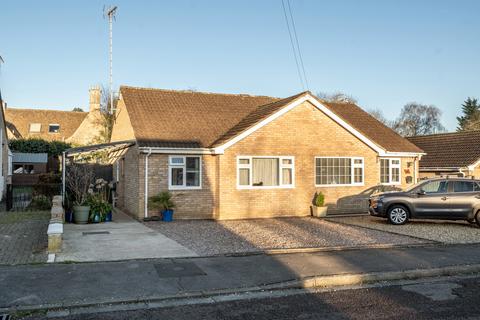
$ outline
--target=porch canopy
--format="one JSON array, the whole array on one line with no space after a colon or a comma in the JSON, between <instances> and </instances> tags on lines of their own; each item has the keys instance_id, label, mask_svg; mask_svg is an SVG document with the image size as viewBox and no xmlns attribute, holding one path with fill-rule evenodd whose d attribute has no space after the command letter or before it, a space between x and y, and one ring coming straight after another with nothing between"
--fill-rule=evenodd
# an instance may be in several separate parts
<instances>
[{"instance_id":1,"label":"porch canopy","mask_svg":"<svg viewBox=\"0 0 480 320\"><path fill-rule=\"evenodd\" d=\"M112 164L114 163L127 152L128 148L136 144L135 140L126 140L124 141L119 141L107 143L71 148L63 152L62 163L62 200L64 200L66 183L65 178L66 167L67 163L93 163Z\"/></svg>"}]
</instances>

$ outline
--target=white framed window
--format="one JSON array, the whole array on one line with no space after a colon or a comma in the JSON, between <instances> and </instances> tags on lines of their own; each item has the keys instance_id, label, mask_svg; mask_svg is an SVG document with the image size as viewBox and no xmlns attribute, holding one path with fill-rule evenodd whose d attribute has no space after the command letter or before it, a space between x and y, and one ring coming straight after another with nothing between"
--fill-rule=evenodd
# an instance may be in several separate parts
<instances>
[{"instance_id":1,"label":"white framed window","mask_svg":"<svg viewBox=\"0 0 480 320\"><path fill-rule=\"evenodd\" d=\"M29 132L33 133L37 133L41 132L41 124L39 123L30 123L29 128Z\"/></svg>"},{"instance_id":2,"label":"white framed window","mask_svg":"<svg viewBox=\"0 0 480 320\"><path fill-rule=\"evenodd\" d=\"M169 188L170 190L187 189L201 189L201 175L202 171L201 166L201 156L176 156L171 155L173 156L169 156L169 168L168 174Z\"/></svg>"},{"instance_id":3,"label":"white framed window","mask_svg":"<svg viewBox=\"0 0 480 320\"><path fill-rule=\"evenodd\" d=\"M398 158L380 158L380 184L401 184L401 160Z\"/></svg>"},{"instance_id":4,"label":"white framed window","mask_svg":"<svg viewBox=\"0 0 480 320\"><path fill-rule=\"evenodd\" d=\"M242 189L265 188L293 188L295 179L294 160L294 156L237 156L237 188Z\"/></svg>"},{"instance_id":5,"label":"white framed window","mask_svg":"<svg viewBox=\"0 0 480 320\"><path fill-rule=\"evenodd\" d=\"M49 124L49 128L48 132L51 133L58 133L60 130L60 125L58 124Z\"/></svg>"},{"instance_id":6,"label":"white framed window","mask_svg":"<svg viewBox=\"0 0 480 320\"><path fill-rule=\"evenodd\" d=\"M315 157L315 186L341 186L364 185L364 159L361 157Z\"/></svg>"}]
</instances>

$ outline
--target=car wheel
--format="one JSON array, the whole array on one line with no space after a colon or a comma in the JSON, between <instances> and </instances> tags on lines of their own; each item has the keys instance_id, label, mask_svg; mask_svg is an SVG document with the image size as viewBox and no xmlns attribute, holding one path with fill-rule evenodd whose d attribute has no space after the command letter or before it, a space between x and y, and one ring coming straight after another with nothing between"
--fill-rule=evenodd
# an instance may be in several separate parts
<instances>
[{"instance_id":1,"label":"car wheel","mask_svg":"<svg viewBox=\"0 0 480 320\"><path fill-rule=\"evenodd\" d=\"M405 224L408 220L408 218L409 214L407 209L403 206L399 205L394 205L388 209L388 218L389 222L395 225L401 225Z\"/></svg>"},{"instance_id":2,"label":"car wheel","mask_svg":"<svg viewBox=\"0 0 480 320\"><path fill-rule=\"evenodd\" d=\"M480 210L478 211L477 212L475 216L475 220L478 226L480 227Z\"/></svg>"}]
</instances>

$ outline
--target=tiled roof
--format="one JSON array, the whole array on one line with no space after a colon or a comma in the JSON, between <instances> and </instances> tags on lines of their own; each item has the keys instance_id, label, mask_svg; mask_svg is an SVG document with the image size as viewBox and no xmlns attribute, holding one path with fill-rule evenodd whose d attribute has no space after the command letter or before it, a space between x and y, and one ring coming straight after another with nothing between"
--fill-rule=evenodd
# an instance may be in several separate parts
<instances>
[{"instance_id":1,"label":"tiled roof","mask_svg":"<svg viewBox=\"0 0 480 320\"><path fill-rule=\"evenodd\" d=\"M392 152L403 152L422 153L423 151L417 146L413 144L382 123L365 111L353 103L345 103L321 102L325 105L333 112L369 139L387 151Z\"/></svg>"},{"instance_id":2,"label":"tiled roof","mask_svg":"<svg viewBox=\"0 0 480 320\"><path fill-rule=\"evenodd\" d=\"M420 136L410 137L407 139L424 150L427 154L423 156L420 162L420 167L429 168L439 167L446 168L450 167L455 168L461 168L471 165L480 160L480 131L473 131L469 132L460 132L439 134Z\"/></svg>"},{"instance_id":3,"label":"tiled roof","mask_svg":"<svg viewBox=\"0 0 480 320\"><path fill-rule=\"evenodd\" d=\"M8 107L5 111L5 119L9 130L18 137L28 138L30 137L39 138L47 140L64 140L71 136L80 125L88 113L83 112L48 110L34 109L21 109ZM31 123L41 123L41 131L38 133L33 133L29 132ZM57 133L49 133L49 124L60 124L60 131Z\"/></svg>"},{"instance_id":4,"label":"tiled roof","mask_svg":"<svg viewBox=\"0 0 480 320\"><path fill-rule=\"evenodd\" d=\"M140 88L122 86L120 90L124 101L139 145L144 146L179 147L204 147L210 147L215 141L261 105L267 104L279 99L275 98L262 96L204 93L188 91L180 91Z\"/></svg>"},{"instance_id":5,"label":"tiled roof","mask_svg":"<svg viewBox=\"0 0 480 320\"><path fill-rule=\"evenodd\" d=\"M261 96L203 93L199 92L138 88L122 86L120 90L128 112L137 141L140 146L156 147L187 148L206 148L219 146L252 127L297 99L308 94L313 95L308 91L283 99ZM376 144L387 151L394 152L407 152L420 153L422 150L394 132L354 104L346 103L331 103L318 100L339 117Z\"/></svg>"}]
</instances>

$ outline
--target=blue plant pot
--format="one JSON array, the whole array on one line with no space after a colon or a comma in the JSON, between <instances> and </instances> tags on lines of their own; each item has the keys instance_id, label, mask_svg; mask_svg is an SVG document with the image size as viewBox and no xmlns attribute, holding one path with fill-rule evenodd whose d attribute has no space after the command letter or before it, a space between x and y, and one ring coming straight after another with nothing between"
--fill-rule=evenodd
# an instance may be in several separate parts
<instances>
[{"instance_id":1,"label":"blue plant pot","mask_svg":"<svg viewBox=\"0 0 480 320\"><path fill-rule=\"evenodd\" d=\"M169 222L173 221L173 215L174 211L172 210L165 210L163 211L162 212L162 221L167 222Z\"/></svg>"},{"instance_id":2,"label":"blue plant pot","mask_svg":"<svg viewBox=\"0 0 480 320\"><path fill-rule=\"evenodd\" d=\"M111 222L112 220L112 212L108 212L105 217L105 222Z\"/></svg>"},{"instance_id":3,"label":"blue plant pot","mask_svg":"<svg viewBox=\"0 0 480 320\"><path fill-rule=\"evenodd\" d=\"M98 213L94 213L94 215L92 221L94 223L99 223L101 220L100 214Z\"/></svg>"},{"instance_id":4,"label":"blue plant pot","mask_svg":"<svg viewBox=\"0 0 480 320\"><path fill-rule=\"evenodd\" d=\"M74 222L73 215L73 210L67 210L65 214L65 222L69 223L73 223Z\"/></svg>"}]
</instances>

